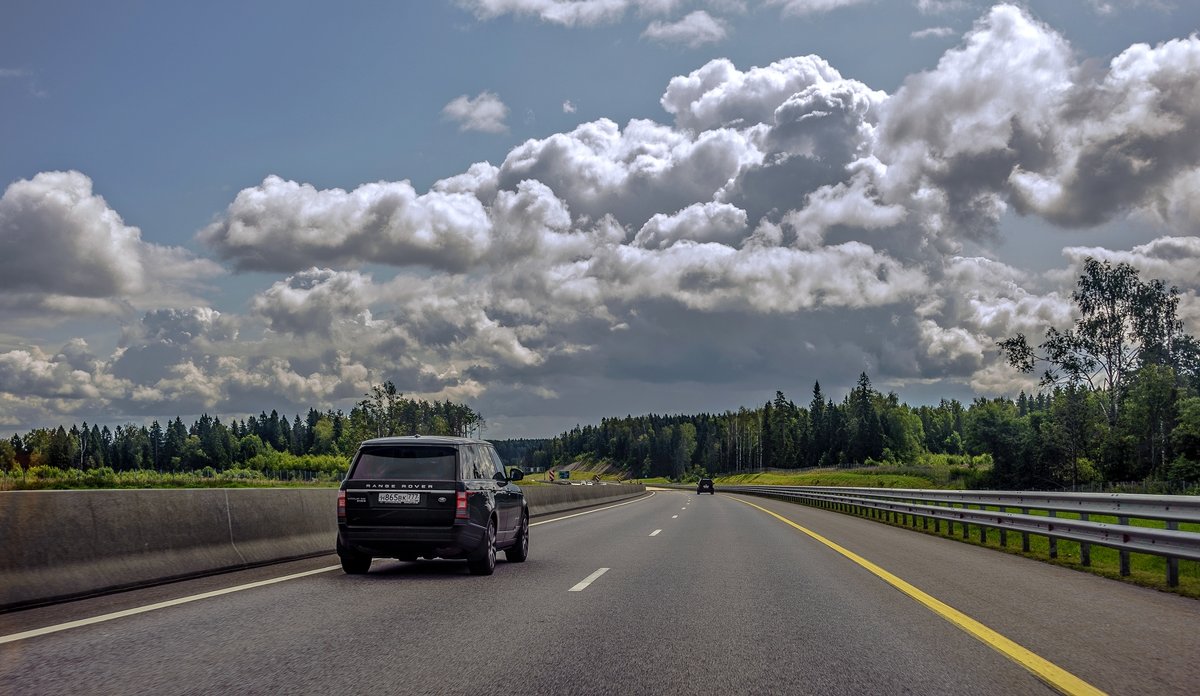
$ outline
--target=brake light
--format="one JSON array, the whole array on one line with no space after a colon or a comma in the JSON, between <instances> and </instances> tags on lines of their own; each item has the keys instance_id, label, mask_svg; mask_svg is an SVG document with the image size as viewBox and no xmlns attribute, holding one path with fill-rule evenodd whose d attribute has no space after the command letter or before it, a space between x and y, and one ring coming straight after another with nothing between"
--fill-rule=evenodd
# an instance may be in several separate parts
<instances>
[{"instance_id":1,"label":"brake light","mask_svg":"<svg viewBox=\"0 0 1200 696\"><path fill-rule=\"evenodd\" d=\"M346 517L346 493L343 489L338 491L337 506L337 515L339 520L344 520Z\"/></svg>"},{"instance_id":2,"label":"brake light","mask_svg":"<svg viewBox=\"0 0 1200 696\"><path fill-rule=\"evenodd\" d=\"M456 494L456 502L455 515L456 519L468 519L467 492L463 491L458 491Z\"/></svg>"}]
</instances>

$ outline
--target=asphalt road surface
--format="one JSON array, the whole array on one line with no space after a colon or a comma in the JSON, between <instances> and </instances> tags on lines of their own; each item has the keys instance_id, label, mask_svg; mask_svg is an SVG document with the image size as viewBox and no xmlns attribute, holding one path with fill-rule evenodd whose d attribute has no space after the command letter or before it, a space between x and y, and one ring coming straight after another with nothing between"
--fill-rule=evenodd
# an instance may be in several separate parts
<instances>
[{"instance_id":1,"label":"asphalt road surface","mask_svg":"<svg viewBox=\"0 0 1200 696\"><path fill-rule=\"evenodd\" d=\"M1086 693L1089 688L1116 694L1200 693L1200 602L843 515L749 496L661 491L626 503L536 520L526 564L499 563L493 577L472 577L461 562L375 562L368 576L345 576L330 556L0 615L0 694L395 694L399 693L638 694L1009 694ZM64 623L130 611L109 620L63 628Z\"/></svg>"}]
</instances>

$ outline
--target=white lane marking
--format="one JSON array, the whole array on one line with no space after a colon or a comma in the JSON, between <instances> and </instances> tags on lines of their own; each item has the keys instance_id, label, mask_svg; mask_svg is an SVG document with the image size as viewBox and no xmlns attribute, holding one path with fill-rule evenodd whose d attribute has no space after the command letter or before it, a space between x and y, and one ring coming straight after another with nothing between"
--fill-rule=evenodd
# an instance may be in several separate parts
<instances>
[{"instance_id":1,"label":"white lane marking","mask_svg":"<svg viewBox=\"0 0 1200 696\"><path fill-rule=\"evenodd\" d=\"M8 643L120 618L231 593L255 588L308 576L340 569L340 564L285 576L222 589L111 613L4 636L0 636L0 644Z\"/></svg>"},{"instance_id":2,"label":"white lane marking","mask_svg":"<svg viewBox=\"0 0 1200 696\"><path fill-rule=\"evenodd\" d=\"M681 508L681 510L686 510L686 507L682 507L684 508Z\"/></svg>"},{"instance_id":3,"label":"white lane marking","mask_svg":"<svg viewBox=\"0 0 1200 696\"><path fill-rule=\"evenodd\" d=\"M672 519L674 519L678 518L678 515L677 514L672 516Z\"/></svg>"},{"instance_id":4,"label":"white lane marking","mask_svg":"<svg viewBox=\"0 0 1200 696\"><path fill-rule=\"evenodd\" d=\"M648 536L652 537L656 536L661 533L662 529L658 529L654 531Z\"/></svg>"},{"instance_id":5,"label":"white lane marking","mask_svg":"<svg viewBox=\"0 0 1200 696\"><path fill-rule=\"evenodd\" d=\"M610 569L602 567L588 576L586 578L569 589L570 592L578 592L585 589L597 579Z\"/></svg>"},{"instance_id":6,"label":"white lane marking","mask_svg":"<svg viewBox=\"0 0 1200 696\"><path fill-rule=\"evenodd\" d=\"M586 511L552 519L529 524L531 527L567 519L583 515L590 514L618 507L643 501L652 497L656 494L652 491L650 495L642 497L629 501L613 505Z\"/></svg>"}]
</instances>

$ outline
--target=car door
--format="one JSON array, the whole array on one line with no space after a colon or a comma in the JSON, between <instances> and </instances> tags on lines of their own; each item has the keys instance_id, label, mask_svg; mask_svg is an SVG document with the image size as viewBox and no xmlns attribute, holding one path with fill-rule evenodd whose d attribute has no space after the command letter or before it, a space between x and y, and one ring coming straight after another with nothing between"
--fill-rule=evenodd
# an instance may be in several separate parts
<instances>
[{"instance_id":1,"label":"car door","mask_svg":"<svg viewBox=\"0 0 1200 696\"><path fill-rule=\"evenodd\" d=\"M505 521L504 526L508 538L515 537L520 523L523 495L515 484L506 481L502 483L498 482L499 486L497 493L497 505L503 512ZM490 461L497 472L504 472L505 468L496 451L491 445L483 445L481 455Z\"/></svg>"}]
</instances>

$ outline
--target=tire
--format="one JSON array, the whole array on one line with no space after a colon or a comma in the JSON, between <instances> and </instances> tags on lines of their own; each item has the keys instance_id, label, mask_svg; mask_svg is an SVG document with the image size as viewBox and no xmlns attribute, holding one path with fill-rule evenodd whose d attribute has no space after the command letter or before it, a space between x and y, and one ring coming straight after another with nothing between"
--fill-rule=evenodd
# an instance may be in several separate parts
<instances>
[{"instance_id":1,"label":"tire","mask_svg":"<svg viewBox=\"0 0 1200 696\"><path fill-rule=\"evenodd\" d=\"M348 549L343 548L339 545L337 550L343 571L347 574L353 575L366 574L369 570L372 560L370 556L354 552Z\"/></svg>"},{"instance_id":2,"label":"tire","mask_svg":"<svg viewBox=\"0 0 1200 696\"><path fill-rule=\"evenodd\" d=\"M528 516L526 512L522 517L517 537L515 540L514 545L505 551L506 561L514 563L524 562L528 556L528 537L529 525Z\"/></svg>"},{"instance_id":3,"label":"tire","mask_svg":"<svg viewBox=\"0 0 1200 696\"><path fill-rule=\"evenodd\" d=\"M471 575L491 575L494 571L496 560L495 542L496 534L495 520L489 522L485 536L479 548L472 552L468 558L468 565Z\"/></svg>"},{"instance_id":4,"label":"tire","mask_svg":"<svg viewBox=\"0 0 1200 696\"><path fill-rule=\"evenodd\" d=\"M715 490L710 490L710 495L715 495Z\"/></svg>"}]
</instances>

